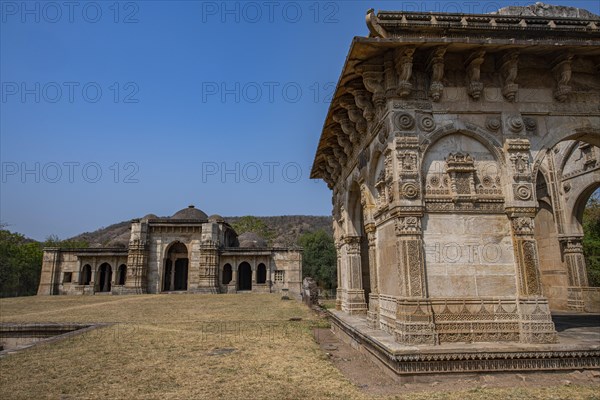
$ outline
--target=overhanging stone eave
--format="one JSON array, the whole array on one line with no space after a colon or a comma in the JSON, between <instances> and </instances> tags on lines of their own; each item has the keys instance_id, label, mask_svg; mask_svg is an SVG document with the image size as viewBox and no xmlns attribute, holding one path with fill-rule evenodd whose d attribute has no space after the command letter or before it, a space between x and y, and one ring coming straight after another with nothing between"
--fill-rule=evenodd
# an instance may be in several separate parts
<instances>
[{"instance_id":1,"label":"overhanging stone eave","mask_svg":"<svg viewBox=\"0 0 600 400\"><path fill-rule=\"evenodd\" d=\"M448 51L468 51L481 47L485 47L487 52L491 53L503 51L510 49L518 49L525 54L529 53L536 54L543 52L549 52L568 47L573 54L584 54L588 56L600 56L600 32L596 31L597 40L570 38L559 40L552 38L545 40L534 39L482 38L472 39L466 36L462 37L419 37L413 36L386 38L362 37L354 37L347 55L330 104L323 126L314 159L310 175L310 179L322 179L321 173L316 170L316 166L322 155L321 150L327 147L325 139L328 127L332 124L332 113L337 107L337 99L345 93L344 85L349 81L357 77L355 66L360 63L380 54L384 51L402 45L414 45L420 48L432 48L442 44L448 46ZM469 34L463 30L462 34Z\"/></svg>"},{"instance_id":2,"label":"overhanging stone eave","mask_svg":"<svg viewBox=\"0 0 600 400\"><path fill-rule=\"evenodd\" d=\"M367 38L355 36L352 41L347 55L342 68L342 71L338 79L332 100L329 106L327 114L323 124L323 126L315 154L315 155L309 178L314 179L321 179L323 178L320 173L316 169L316 165L320 155L320 151L325 145L324 139L327 128L331 123L332 116L332 112L334 108L334 99L337 97L348 68L348 63L353 53L356 43Z\"/></svg>"}]
</instances>

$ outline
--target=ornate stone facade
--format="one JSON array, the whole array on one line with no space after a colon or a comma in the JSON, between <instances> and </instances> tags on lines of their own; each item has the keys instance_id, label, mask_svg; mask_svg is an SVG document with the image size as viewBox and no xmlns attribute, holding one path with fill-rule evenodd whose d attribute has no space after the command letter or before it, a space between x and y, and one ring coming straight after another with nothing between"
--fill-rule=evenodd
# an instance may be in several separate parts
<instances>
[{"instance_id":1,"label":"ornate stone facade","mask_svg":"<svg viewBox=\"0 0 600 400\"><path fill-rule=\"evenodd\" d=\"M333 191L334 234L338 249L338 309L355 316L365 315L369 327L386 331L403 345L435 345L451 342L511 342L549 344L557 340L550 314L550 303L556 308L584 310L587 287L581 244L581 226L576 214L591 192L600 186L600 108L600 17L586 14L586 19L559 16L467 15L408 12L370 12L366 15L370 37L355 37L332 100L317 151L311 177L323 179ZM557 283L545 275L548 259L540 250L540 243L554 246L556 270L565 271L564 302L547 299L564 294L553 291ZM554 237L543 226L537 227L542 202L549 202L551 221L556 221ZM595 308L587 294L589 308ZM331 156L343 152L345 158Z\"/></svg>"},{"instance_id":2,"label":"ornate stone facade","mask_svg":"<svg viewBox=\"0 0 600 400\"><path fill-rule=\"evenodd\" d=\"M133 294L183 292L196 293L230 293L243 292L276 293L285 292L291 297L300 298L301 288L302 254L299 249L269 247L264 239L252 233L246 233L238 236L234 230L222 217L215 215L209 217L201 211L191 206L167 218L161 218L151 215L132 221L128 247L112 248L65 249L45 249L38 295L74 294Z\"/></svg>"}]
</instances>

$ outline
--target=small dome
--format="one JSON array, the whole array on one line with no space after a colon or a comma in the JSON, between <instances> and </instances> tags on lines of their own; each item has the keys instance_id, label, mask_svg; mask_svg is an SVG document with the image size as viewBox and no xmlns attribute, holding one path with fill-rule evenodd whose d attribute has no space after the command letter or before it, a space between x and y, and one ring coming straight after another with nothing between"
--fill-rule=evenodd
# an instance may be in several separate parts
<instances>
[{"instance_id":1,"label":"small dome","mask_svg":"<svg viewBox=\"0 0 600 400\"><path fill-rule=\"evenodd\" d=\"M225 219L221 216L217 214L213 214L215 215L212 215L208 218L209 222L220 223L226 222L225 221Z\"/></svg>"},{"instance_id":2,"label":"small dome","mask_svg":"<svg viewBox=\"0 0 600 400\"><path fill-rule=\"evenodd\" d=\"M195 220L205 222L208 220L208 216L202 210L196 209L194 205L190 205L190 206L175 213L171 218L177 220Z\"/></svg>"},{"instance_id":3,"label":"small dome","mask_svg":"<svg viewBox=\"0 0 600 400\"><path fill-rule=\"evenodd\" d=\"M253 232L247 232L238 236L239 246L245 248L264 248L268 247L266 240L259 235Z\"/></svg>"},{"instance_id":4,"label":"small dome","mask_svg":"<svg viewBox=\"0 0 600 400\"><path fill-rule=\"evenodd\" d=\"M140 219L144 220L150 220L159 219L159 217L157 215L153 214L148 214L146 215Z\"/></svg>"}]
</instances>

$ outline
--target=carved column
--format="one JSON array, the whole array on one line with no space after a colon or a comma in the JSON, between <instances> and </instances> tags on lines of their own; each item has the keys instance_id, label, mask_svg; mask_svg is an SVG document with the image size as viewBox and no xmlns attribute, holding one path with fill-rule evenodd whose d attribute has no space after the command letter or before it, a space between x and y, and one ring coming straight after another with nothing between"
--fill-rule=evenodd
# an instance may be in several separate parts
<instances>
[{"instance_id":1,"label":"carved column","mask_svg":"<svg viewBox=\"0 0 600 400\"><path fill-rule=\"evenodd\" d=\"M147 271L148 255L147 240L146 240L149 228L147 220L132 220L131 233L127 263L127 278L121 294L143 294L148 292ZM155 288L160 292L160 288Z\"/></svg>"},{"instance_id":2,"label":"carved column","mask_svg":"<svg viewBox=\"0 0 600 400\"><path fill-rule=\"evenodd\" d=\"M437 344L438 340L433 319L433 314L426 288L425 263L421 225L421 215L410 215L408 216L399 216L396 220L397 250L401 280L403 284L402 290L403 296L397 299L396 329L395 334L396 341L405 344Z\"/></svg>"},{"instance_id":3,"label":"carved column","mask_svg":"<svg viewBox=\"0 0 600 400\"><path fill-rule=\"evenodd\" d=\"M511 221L517 274L518 294L519 330L520 342L527 343L556 343L556 332L551 317L547 300L543 295L540 274L538 250L537 243L534 237L534 224L535 208L518 208L507 211Z\"/></svg>"},{"instance_id":4,"label":"carved column","mask_svg":"<svg viewBox=\"0 0 600 400\"><path fill-rule=\"evenodd\" d=\"M376 229L375 224L370 223L365 226L368 242L368 251L371 292L369 295L369 302L368 306L367 319L369 326L375 329L379 329L379 299L378 276L378 270L376 252Z\"/></svg>"},{"instance_id":5,"label":"carved column","mask_svg":"<svg viewBox=\"0 0 600 400\"><path fill-rule=\"evenodd\" d=\"M342 310L343 285L344 285L343 275L342 268L342 262L341 255L342 243L336 239L335 245L336 249L337 273L337 278L336 301L336 310Z\"/></svg>"},{"instance_id":6,"label":"carved column","mask_svg":"<svg viewBox=\"0 0 600 400\"><path fill-rule=\"evenodd\" d=\"M581 288L589 286L586 270L586 264L583 252L582 236L577 236L565 236L559 237L562 252L567 269L569 283L568 292L568 308L577 311L584 311L584 302Z\"/></svg>"},{"instance_id":7,"label":"carved column","mask_svg":"<svg viewBox=\"0 0 600 400\"><path fill-rule=\"evenodd\" d=\"M147 293L147 280L146 276L147 272L147 251L145 243L140 240L135 240L129 243L129 250L127 262L127 277L122 294L140 294Z\"/></svg>"},{"instance_id":8,"label":"carved column","mask_svg":"<svg viewBox=\"0 0 600 400\"><path fill-rule=\"evenodd\" d=\"M218 248L215 242L206 241L200 245L200 266L198 286L198 291L202 293L213 293L215 294L219 292L217 279L218 277Z\"/></svg>"},{"instance_id":9,"label":"carved column","mask_svg":"<svg viewBox=\"0 0 600 400\"><path fill-rule=\"evenodd\" d=\"M395 229L397 242L398 267L400 276L401 288L401 296L397 300L396 325L395 335L396 341L405 344L434 344L438 343L431 304L429 300L426 285L424 247L422 235L421 221L423 214L421 181L420 176L420 156L417 136L407 136L396 139L396 151L398 175L399 201L401 206L396 209Z\"/></svg>"},{"instance_id":10,"label":"carved column","mask_svg":"<svg viewBox=\"0 0 600 400\"><path fill-rule=\"evenodd\" d=\"M360 244L361 236L352 236L348 235L343 238L343 255L345 255L344 276L346 282L342 282L343 285L341 310L351 315L362 314L366 314L367 308L364 292L362 285L361 255Z\"/></svg>"}]
</instances>

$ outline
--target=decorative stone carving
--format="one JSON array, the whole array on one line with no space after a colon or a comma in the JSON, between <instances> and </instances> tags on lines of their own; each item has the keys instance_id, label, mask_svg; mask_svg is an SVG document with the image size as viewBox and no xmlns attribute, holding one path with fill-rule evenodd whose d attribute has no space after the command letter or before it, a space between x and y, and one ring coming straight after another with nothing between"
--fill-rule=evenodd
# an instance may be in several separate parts
<instances>
[{"instance_id":1,"label":"decorative stone carving","mask_svg":"<svg viewBox=\"0 0 600 400\"><path fill-rule=\"evenodd\" d=\"M467 91L469 95L475 100L479 100L481 93L483 90L483 85L481 81L480 68L483 63L486 52L482 49L478 49L478 50L472 53L467 59L465 64L467 71L467 76L468 82Z\"/></svg>"},{"instance_id":2,"label":"decorative stone carving","mask_svg":"<svg viewBox=\"0 0 600 400\"><path fill-rule=\"evenodd\" d=\"M357 72L361 74L365 88L372 93L372 100L376 107L383 107L386 101L383 80L383 73L380 66L375 64L375 65L362 64L356 67Z\"/></svg>"},{"instance_id":3,"label":"decorative stone carving","mask_svg":"<svg viewBox=\"0 0 600 400\"><path fill-rule=\"evenodd\" d=\"M411 114L400 112L401 113L396 113L393 120L395 128L402 131L409 131L413 129L415 125L415 119Z\"/></svg>"},{"instance_id":4,"label":"decorative stone carving","mask_svg":"<svg viewBox=\"0 0 600 400\"><path fill-rule=\"evenodd\" d=\"M515 83L518 73L519 51L510 51L501 58L500 65L500 70L503 80L502 95L509 101L514 103L518 89L518 85Z\"/></svg>"},{"instance_id":5,"label":"decorative stone carving","mask_svg":"<svg viewBox=\"0 0 600 400\"><path fill-rule=\"evenodd\" d=\"M413 85L410 81L412 77L413 61L413 56L416 48L410 46L406 46L396 50L395 58L396 64L396 69L398 77L398 82L397 95L400 97L407 97L411 93Z\"/></svg>"},{"instance_id":6,"label":"decorative stone carving","mask_svg":"<svg viewBox=\"0 0 600 400\"><path fill-rule=\"evenodd\" d=\"M339 123L343 131L348 137L354 146L359 145L361 137L359 133L356 129L354 124L349 118L347 110L341 109L333 113L333 118L335 122Z\"/></svg>"},{"instance_id":7,"label":"decorative stone carving","mask_svg":"<svg viewBox=\"0 0 600 400\"><path fill-rule=\"evenodd\" d=\"M516 235L533 235L534 231L534 222L533 218L529 217L518 217L512 219L512 223L513 229Z\"/></svg>"},{"instance_id":8,"label":"decorative stone carving","mask_svg":"<svg viewBox=\"0 0 600 400\"><path fill-rule=\"evenodd\" d=\"M441 46L434 49L430 55L428 63L428 68L431 72L431 82L429 92L429 94L433 101L437 102L440 101L443 94L444 87L442 82L444 75L444 70L445 64L444 57L447 49L445 46Z\"/></svg>"},{"instance_id":9,"label":"decorative stone carving","mask_svg":"<svg viewBox=\"0 0 600 400\"><path fill-rule=\"evenodd\" d=\"M347 110L349 119L355 124L356 129L361 135L365 135L367 131L367 120L363 117L363 113L357 106L354 97L351 94L343 96L339 99L339 104L345 109Z\"/></svg>"},{"instance_id":10,"label":"decorative stone carving","mask_svg":"<svg viewBox=\"0 0 600 400\"><path fill-rule=\"evenodd\" d=\"M420 118L419 123L419 127L423 130L427 132L431 132L436 128L436 124L432 116L428 115L425 115Z\"/></svg>"},{"instance_id":11,"label":"decorative stone carving","mask_svg":"<svg viewBox=\"0 0 600 400\"><path fill-rule=\"evenodd\" d=\"M572 69L571 65L574 54L568 53L561 54L554 62L552 71L556 81L556 88L554 92L554 97L560 102L564 102L567 100L569 93L573 90L569 84L572 76Z\"/></svg>"},{"instance_id":12,"label":"decorative stone carving","mask_svg":"<svg viewBox=\"0 0 600 400\"><path fill-rule=\"evenodd\" d=\"M409 183L404 183L402 186L402 193L405 198L410 199L414 199L419 197L419 187L416 183L412 182L407 182Z\"/></svg>"},{"instance_id":13,"label":"decorative stone carving","mask_svg":"<svg viewBox=\"0 0 600 400\"><path fill-rule=\"evenodd\" d=\"M512 115L507 118L507 125L510 131L516 133L518 133L522 131L524 127L524 123L523 120L520 115Z\"/></svg>"},{"instance_id":14,"label":"decorative stone carving","mask_svg":"<svg viewBox=\"0 0 600 400\"><path fill-rule=\"evenodd\" d=\"M537 129L537 122L535 118L531 117L523 117L523 123L527 133L534 134L536 133Z\"/></svg>"},{"instance_id":15,"label":"decorative stone carving","mask_svg":"<svg viewBox=\"0 0 600 400\"><path fill-rule=\"evenodd\" d=\"M357 106L361 109L363 113L363 117L369 122L373 121L375 114L374 106L370 99L371 97L368 92L364 87L361 81L356 80L348 85L348 90L354 97L355 102Z\"/></svg>"},{"instance_id":16,"label":"decorative stone carving","mask_svg":"<svg viewBox=\"0 0 600 400\"><path fill-rule=\"evenodd\" d=\"M384 70L385 90L385 94L387 99L392 98L396 96L398 85L398 79L396 73L395 62L394 58L395 54L393 50L390 50L385 53L384 58Z\"/></svg>"},{"instance_id":17,"label":"decorative stone carving","mask_svg":"<svg viewBox=\"0 0 600 400\"><path fill-rule=\"evenodd\" d=\"M513 185L515 186L514 190L515 200L526 201L530 200L532 197L532 189L530 184L522 184L518 185Z\"/></svg>"},{"instance_id":18,"label":"decorative stone carving","mask_svg":"<svg viewBox=\"0 0 600 400\"><path fill-rule=\"evenodd\" d=\"M498 131L501 127L502 126L500 118L496 117L490 117L486 119L486 128L493 132L494 132Z\"/></svg>"}]
</instances>

